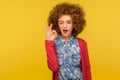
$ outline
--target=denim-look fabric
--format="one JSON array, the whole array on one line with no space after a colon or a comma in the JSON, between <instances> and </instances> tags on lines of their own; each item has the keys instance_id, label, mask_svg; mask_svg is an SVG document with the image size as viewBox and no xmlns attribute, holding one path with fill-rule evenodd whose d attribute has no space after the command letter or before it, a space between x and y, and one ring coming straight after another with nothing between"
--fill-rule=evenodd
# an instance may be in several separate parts
<instances>
[{"instance_id":1,"label":"denim-look fabric","mask_svg":"<svg viewBox=\"0 0 120 80\"><path fill-rule=\"evenodd\" d=\"M80 47L79 47L77 38L73 37L70 38L70 40L66 41L60 36L56 38L54 42L55 42L57 52L57 56L59 61L59 70L58 68L59 76L59 80L83 80L82 77L81 68L80 70L81 66L80 61L81 60L80 51Z\"/></svg>"}]
</instances>

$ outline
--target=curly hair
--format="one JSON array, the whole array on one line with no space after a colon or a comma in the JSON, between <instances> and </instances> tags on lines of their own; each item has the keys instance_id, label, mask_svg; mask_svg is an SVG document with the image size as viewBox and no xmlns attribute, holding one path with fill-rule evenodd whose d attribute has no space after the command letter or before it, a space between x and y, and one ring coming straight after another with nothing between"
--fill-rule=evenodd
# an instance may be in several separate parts
<instances>
[{"instance_id":1,"label":"curly hair","mask_svg":"<svg viewBox=\"0 0 120 80\"><path fill-rule=\"evenodd\" d=\"M56 30L59 36L61 34L58 26L58 19L63 15L70 15L72 19L73 25L72 35L75 37L80 33L82 32L86 24L85 15L85 14L82 7L81 8L78 4L74 4L63 2L65 3L58 4L53 8L54 9L50 11L48 19L48 25L50 25L52 23L53 24L52 29Z\"/></svg>"}]
</instances>

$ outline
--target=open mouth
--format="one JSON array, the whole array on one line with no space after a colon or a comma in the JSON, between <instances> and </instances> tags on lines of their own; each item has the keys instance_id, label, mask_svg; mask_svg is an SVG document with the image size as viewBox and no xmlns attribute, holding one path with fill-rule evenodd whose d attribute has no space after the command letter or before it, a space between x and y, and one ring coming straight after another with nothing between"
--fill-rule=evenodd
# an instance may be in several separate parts
<instances>
[{"instance_id":1,"label":"open mouth","mask_svg":"<svg viewBox=\"0 0 120 80\"><path fill-rule=\"evenodd\" d=\"M69 30L63 30L63 32L65 35L68 31Z\"/></svg>"}]
</instances>

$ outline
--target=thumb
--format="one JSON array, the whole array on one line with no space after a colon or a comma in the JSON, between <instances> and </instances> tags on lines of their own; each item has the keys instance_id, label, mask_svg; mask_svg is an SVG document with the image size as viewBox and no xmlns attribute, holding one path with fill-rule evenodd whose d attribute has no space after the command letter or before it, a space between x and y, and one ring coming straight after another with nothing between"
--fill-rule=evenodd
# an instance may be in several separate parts
<instances>
[{"instance_id":1,"label":"thumb","mask_svg":"<svg viewBox=\"0 0 120 80\"><path fill-rule=\"evenodd\" d=\"M54 30L52 30L53 33L57 35L57 32Z\"/></svg>"}]
</instances>

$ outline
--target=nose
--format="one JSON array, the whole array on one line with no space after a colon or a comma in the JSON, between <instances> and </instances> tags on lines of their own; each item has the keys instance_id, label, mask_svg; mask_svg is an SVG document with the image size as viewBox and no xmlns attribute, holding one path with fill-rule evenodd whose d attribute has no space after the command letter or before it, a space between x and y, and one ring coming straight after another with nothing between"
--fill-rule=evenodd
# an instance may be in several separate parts
<instances>
[{"instance_id":1,"label":"nose","mask_svg":"<svg viewBox=\"0 0 120 80\"><path fill-rule=\"evenodd\" d=\"M67 24L65 24L64 23L63 28L66 28L67 26Z\"/></svg>"}]
</instances>

